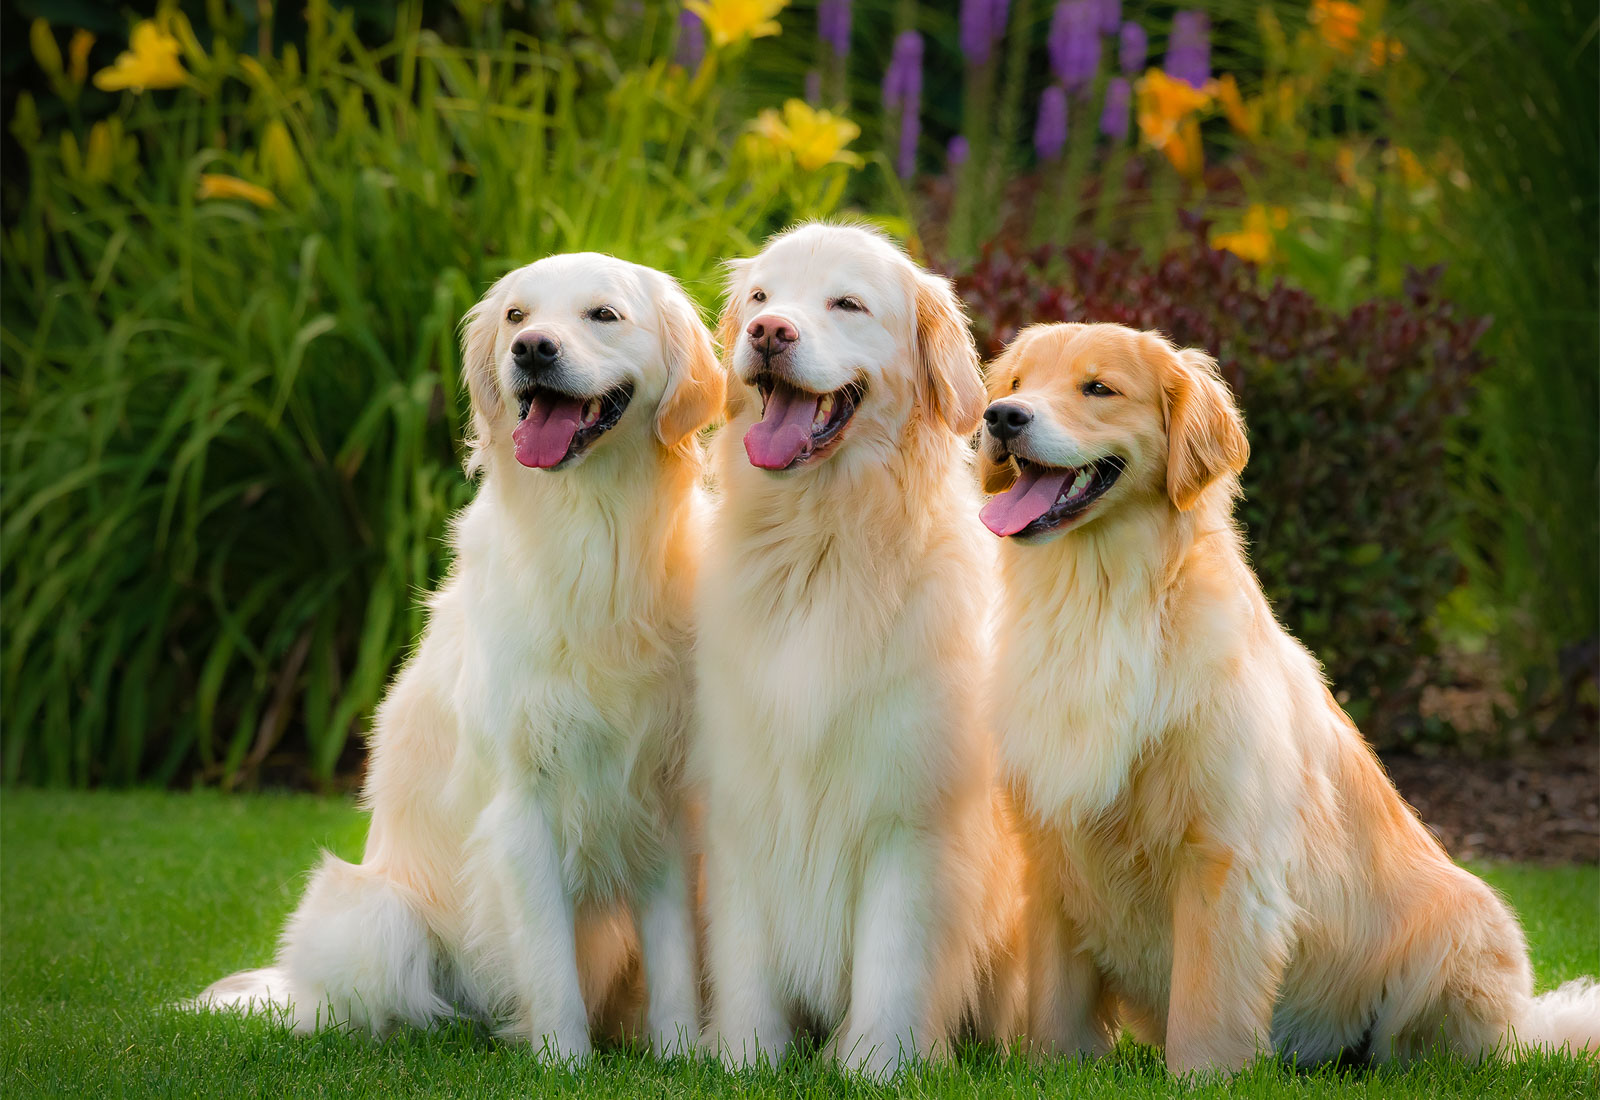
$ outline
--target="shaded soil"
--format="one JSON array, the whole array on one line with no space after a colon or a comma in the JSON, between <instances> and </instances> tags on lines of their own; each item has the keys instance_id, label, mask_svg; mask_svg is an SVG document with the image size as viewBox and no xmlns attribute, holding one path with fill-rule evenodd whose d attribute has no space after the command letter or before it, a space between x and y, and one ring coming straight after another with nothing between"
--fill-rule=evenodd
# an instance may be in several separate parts
<instances>
[{"instance_id":1,"label":"shaded soil","mask_svg":"<svg viewBox=\"0 0 1600 1100\"><path fill-rule=\"evenodd\" d=\"M1543 864L1600 862L1600 747L1590 743L1541 749L1538 758L1491 760L1385 755L1383 761L1401 794L1412 804L1455 859L1512 860Z\"/></svg>"}]
</instances>

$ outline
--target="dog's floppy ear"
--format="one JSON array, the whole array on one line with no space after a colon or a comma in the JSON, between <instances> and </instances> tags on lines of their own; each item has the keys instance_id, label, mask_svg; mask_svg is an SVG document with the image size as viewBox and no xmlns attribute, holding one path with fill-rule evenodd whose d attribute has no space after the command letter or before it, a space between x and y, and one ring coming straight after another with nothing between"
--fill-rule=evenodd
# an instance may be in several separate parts
<instances>
[{"instance_id":1,"label":"dog's floppy ear","mask_svg":"<svg viewBox=\"0 0 1600 1100\"><path fill-rule=\"evenodd\" d=\"M1170 364L1164 395L1168 411L1168 434L1167 493L1173 504L1182 512L1193 508L1203 491L1224 476L1237 475L1245 467L1250 451L1242 419L1231 393L1219 375L1215 360L1197 349L1169 350Z\"/></svg>"},{"instance_id":2,"label":"dog's floppy ear","mask_svg":"<svg viewBox=\"0 0 1600 1100\"><path fill-rule=\"evenodd\" d=\"M655 432L661 443L669 449L676 447L712 420L723 410L726 377L717 360L708 331L694 306L674 280L663 275L659 304L662 350L668 373L666 388L656 413Z\"/></svg>"},{"instance_id":3,"label":"dog's floppy ear","mask_svg":"<svg viewBox=\"0 0 1600 1100\"><path fill-rule=\"evenodd\" d=\"M500 300L509 274L496 282L466 314L462 323L461 341L463 377L468 390L473 417L473 425L469 445L475 453L491 443L493 425L501 410L502 398L493 359L495 342L500 320Z\"/></svg>"},{"instance_id":4,"label":"dog's floppy ear","mask_svg":"<svg viewBox=\"0 0 1600 1100\"><path fill-rule=\"evenodd\" d=\"M716 338L724 370L726 411L730 419L742 411L745 401L745 388L733 376L733 358L742 330L740 322L744 291L743 271L751 261L737 258L725 261L726 281L723 307L716 327Z\"/></svg>"},{"instance_id":5,"label":"dog's floppy ear","mask_svg":"<svg viewBox=\"0 0 1600 1100\"><path fill-rule=\"evenodd\" d=\"M976 349L962 307L947 279L920 271L915 276L916 339L917 373L929 410L959 436L970 436L980 424L986 402Z\"/></svg>"}]
</instances>

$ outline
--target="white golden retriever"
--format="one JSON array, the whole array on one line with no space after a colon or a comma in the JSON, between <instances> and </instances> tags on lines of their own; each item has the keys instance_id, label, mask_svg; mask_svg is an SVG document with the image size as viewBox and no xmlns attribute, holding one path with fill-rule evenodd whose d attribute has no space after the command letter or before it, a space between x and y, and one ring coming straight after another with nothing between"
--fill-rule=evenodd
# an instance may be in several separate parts
<instances>
[{"instance_id":1,"label":"white golden retriever","mask_svg":"<svg viewBox=\"0 0 1600 1100\"><path fill-rule=\"evenodd\" d=\"M1120 1016L1143 1041L1163 1044L1172 1071L1235 1069L1273 1047L1306 1063L1335 1058L1407 1059L1440 1042L1469 1057L1531 1045L1600 1046L1600 990L1582 981L1535 999L1524 937L1513 913L1485 883L1453 864L1390 784L1374 754L1329 693L1315 659L1277 623L1245 556L1231 513L1248 450L1241 418L1210 357L1120 326L1067 324L1028 328L991 368L983 455L987 487L998 494L983 508L983 522L1004 539L1001 561L1005 593L995 698L998 736L1035 867L1030 1037L1039 1050L1103 1052Z\"/></svg>"},{"instance_id":2,"label":"white golden retriever","mask_svg":"<svg viewBox=\"0 0 1600 1100\"><path fill-rule=\"evenodd\" d=\"M730 1065L778 1057L800 1024L830 1032L829 1048L844 1062L880 1074L939 1049L963 1021L982 1034L1009 1039L1021 1009L1020 969L1013 954L1021 905L1020 852L994 777L991 742L977 702L986 676L992 551L974 517L977 502L966 439L979 423L984 393L966 320L946 281L925 273L879 235L857 228L812 224L777 237L753 260L734 262L720 336L731 373L730 422L714 446L722 502L713 523L699 605L697 670L702 721L694 759L705 786L706 927L712 1022L706 1039Z\"/></svg>"},{"instance_id":3,"label":"white golden retriever","mask_svg":"<svg viewBox=\"0 0 1600 1100\"><path fill-rule=\"evenodd\" d=\"M675 1050L698 1035L697 982L681 786L691 702L691 604L704 525L698 430L721 409L725 383L706 329L683 292L659 272L596 254L551 256L502 277L466 318L463 360L476 423L472 466L483 471L481 489L455 523L453 574L431 600L428 630L376 715L365 801L373 817L361 865L326 856L282 936L276 967L226 978L200 996L201 1004L284 1003L302 1031L332 1022L383 1032L402 1022L421 1026L457 1011L483 1017L556 1056L581 1058L591 1050L591 1024L615 1018L635 991L633 960L642 952L647 1036L658 1051Z\"/></svg>"}]
</instances>

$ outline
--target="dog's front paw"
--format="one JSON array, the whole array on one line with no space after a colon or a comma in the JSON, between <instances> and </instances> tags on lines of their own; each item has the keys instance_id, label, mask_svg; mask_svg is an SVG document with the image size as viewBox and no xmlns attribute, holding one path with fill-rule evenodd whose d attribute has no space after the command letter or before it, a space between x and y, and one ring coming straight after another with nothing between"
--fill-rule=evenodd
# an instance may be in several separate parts
<instances>
[{"instance_id":1,"label":"dog's front paw","mask_svg":"<svg viewBox=\"0 0 1600 1100\"><path fill-rule=\"evenodd\" d=\"M587 1064L593 1053L591 1038L585 1026L581 1029L569 1028L532 1035L532 1045L541 1060L554 1063L567 1063L577 1067Z\"/></svg>"},{"instance_id":2,"label":"dog's front paw","mask_svg":"<svg viewBox=\"0 0 1600 1100\"><path fill-rule=\"evenodd\" d=\"M845 1069L856 1072L876 1083L886 1083L899 1075L919 1060L919 1052L908 1041L858 1035L842 1037L837 1048L836 1059Z\"/></svg>"},{"instance_id":3,"label":"dog's front paw","mask_svg":"<svg viewBox=\"0 0 1600 1100\"><path fill-rule=\"evenodd\" d=\"M760 1066L776 1067L781 1059L788 1039L775 1036L762 1037L753 1032L747 1034L714 1031L708 1036L705 1046L707 1052L715 1054L728 1071L737 1071Z\"/></svg>"}]
</instances>

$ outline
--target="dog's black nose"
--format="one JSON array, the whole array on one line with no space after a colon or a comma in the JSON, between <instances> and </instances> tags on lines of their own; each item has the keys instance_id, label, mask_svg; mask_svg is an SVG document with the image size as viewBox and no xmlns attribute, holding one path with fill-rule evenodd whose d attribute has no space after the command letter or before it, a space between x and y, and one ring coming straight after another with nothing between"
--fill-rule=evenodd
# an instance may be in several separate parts
<instances>
[{"instance_id":1,"label":"dog's black nose","mask_svg":"<svg viewBox=\"0 0 1600 1100\"><path fill-rule=\"evenodd\" d=\"M558 338L551 334L536 330L530 330L519 334L513 342L511 350L514 364L526 372L534 373L554 367L561 354L561 344Z\"/></svg>"},{"instance_id":2,"label":"dog's black nose","mask_svg":"<svg viewBox=\"0 0 1600 1100\"><path fill-rule=\"evenodd\" d=\"M990 434L999 440L1009 440L1018 435L1033 419L1033 412L1021 403L1006 401L998 401L988 406L983 418Z\"/></svg>"}]
</instances>

